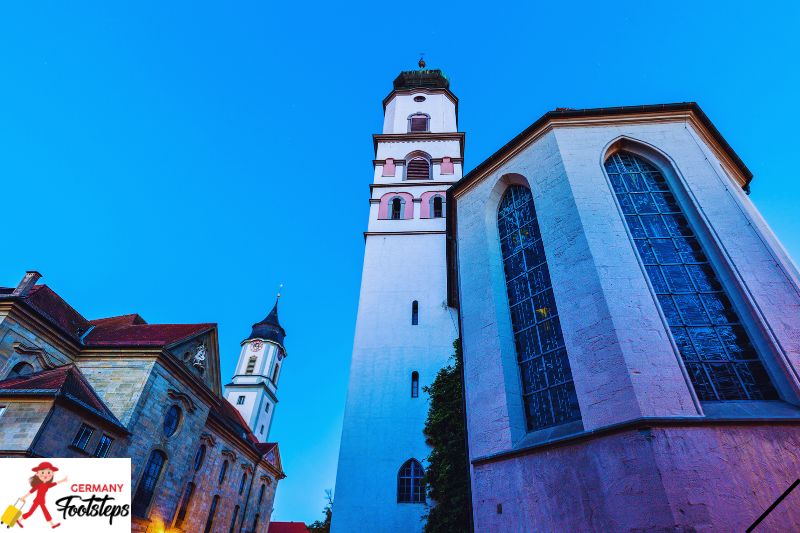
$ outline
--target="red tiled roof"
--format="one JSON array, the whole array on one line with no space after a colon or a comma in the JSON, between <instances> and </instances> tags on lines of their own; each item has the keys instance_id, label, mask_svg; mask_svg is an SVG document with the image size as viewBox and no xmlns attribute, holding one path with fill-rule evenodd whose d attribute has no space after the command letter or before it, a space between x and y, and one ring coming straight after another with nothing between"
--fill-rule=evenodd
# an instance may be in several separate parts
<instances>
[{"instance_id":1,"label":"red tiled roof","mask_svg":"<svg viewBox=\"0 0 800 533\"><path fill-rule=\"evenodd\" d=\"M277 446L277 443L264 443L258 442L257 446L262 453L263 454L265 454Z\"/></svg>"},{"instance_id":2,"label":"red tiled roof","mask_svg":"<svg viewBox=\"0 0 800 533\"><path fill-rule=\"evenodd\" d=\"M88 346L163 346L173 344L181 340L186 339L214 327L213 323L193 324L147 324L137 315L129 315L125 317L135 317L139 319L134 322L128 322L119 317L112 319L103 319L92 321L95 327L84 339L84 344Z\"/></svg>"},{"instance_id":3,"label":"red tiled roof","mask_svg":"<svg viewBox=\"0 0 800 533\"><path fill-rule=\"evenodd\" d=\"M83 333L90 327L89 321L74 309L56 293L46 285L35 285L23 299L32 307L60 329L75 340L78 340Z\"/></svg>"},{"instance_id":4,"label":"red tiled roof","mask_svg":"<svg viewBox=\"0 0 800 533\"><path fill-rule=\"evenodd\" d=\"M81 337L91 328L89 332L83 339L83 345L96 347L101 346L113 347L118 346L167 346L188 338L215 327L213 323L193 324L148 324L138 313L98 319L89 321L76 311L56 293L46 285L34 285L26 296L19 297L45 318L77 342L81 342ZM13 289L0 287L0 297L12 298Z\"/></svg>"},{"instance_id":5,"label":"red tiled roof","mask_svg":"<svg viewBox=\"0 0 800 533\"><path fill-rule=\"evenodd\" d=\"M65 398L118 426L124 428L116 417L99 397L77 367L71 364L52 369L46 370L23 376L0 381L0 395L51 395Z\"/></svg>"},{"instance_id":6,"label":"red tiled roof","mask_svg":"<svg viewBox=\"0 0 800 533\"><path fill-rule=\"evenodd\" d=\"M248 424L242 417L238 410L227 400L223 398L220 402L218 407L212 407L212 412L225 423L235 430L242 434L247 441L264 456L270 451L277 446L277 443L264 443L260 442L250 429ZM276 465L280 469L280 466Z\"/></svg>"},{"instance_id":7,"label":"red tiled roof","mask_svg":"<svg viewBox=\"0 0 800 533\"><path fill-rule=\"evenodd\" d=\"M268 533L309 533L309 531L304 523L300 522L270 522L268 530Z\"/></svg>"}]
</instances>

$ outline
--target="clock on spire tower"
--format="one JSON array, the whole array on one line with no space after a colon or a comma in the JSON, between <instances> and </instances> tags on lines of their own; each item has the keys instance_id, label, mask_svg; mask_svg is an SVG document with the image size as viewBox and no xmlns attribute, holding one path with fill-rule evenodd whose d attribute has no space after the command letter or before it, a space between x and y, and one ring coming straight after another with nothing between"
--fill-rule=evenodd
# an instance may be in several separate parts
<instances>
[{"instance_id":1,"label":"clock on spire tower","mask_svg":"<svg viewBox=\"0 0 800 533\"><path fill-rule=\"evenodd\" d=\"M278 308L279 294L273 308L265 318L252 326L251 334L242 341L240 356L232 382L226 385L226 398L239 412L250 427L254 435L263 443L267 440L277 400L277 384L286 355L284 341L286 334L278 319Z\"/></svg>"}]
</instances>

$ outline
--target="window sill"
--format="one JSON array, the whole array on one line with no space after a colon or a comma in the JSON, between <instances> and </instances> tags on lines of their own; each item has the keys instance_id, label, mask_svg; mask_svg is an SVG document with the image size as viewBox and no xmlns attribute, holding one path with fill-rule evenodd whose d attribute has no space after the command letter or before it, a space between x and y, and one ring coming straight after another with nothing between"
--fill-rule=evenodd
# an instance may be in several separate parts
<instances>
[{"instance_id":1,"label":"window sill","mask_svg":"<svg viewBox=\"0 0 800 533\"><path fill-rule=\"evenodd\" d=\"M773 400L771 401L734 401L712 402L701 402L705 417L709 419L726 418L739 418L743 419L754 418L759 419L800 417L800 407L795 406L779 400Z\"/></svg>"},{"instance_id":2,"label":"window sill","mask_svg":"<svg viewBox=\"0 0 800 533\"><path fill-rule=\"evenodd\" d=\"M76 451L88 457L91 457L92 455L90 452L84 449L78 447L73 444L69 444L68 448L74 451Z\"/></svg>"},{"instance_id":3,"label":"window sill","mask_svg":"<svg viewBox=\"0 0 800 533\"><path fill-rule=\"evenodd\" d=\"M702 403L706 416L678 417L643 417L589 430L582 429L575 431L575 422L530 433L510 449L470 459L470 463L477 466L540 452L545 449L580 443L590 439L622 432L656 428L734 425L757 425L772 424L800 426L800 408L781 401L768 401L758 402L749 401L734 403L767 404L762 406L755 405L743 407L739 406L729 407L725 405L733 402L719 402L718 406Z\"/></svg>"}]
</instances>

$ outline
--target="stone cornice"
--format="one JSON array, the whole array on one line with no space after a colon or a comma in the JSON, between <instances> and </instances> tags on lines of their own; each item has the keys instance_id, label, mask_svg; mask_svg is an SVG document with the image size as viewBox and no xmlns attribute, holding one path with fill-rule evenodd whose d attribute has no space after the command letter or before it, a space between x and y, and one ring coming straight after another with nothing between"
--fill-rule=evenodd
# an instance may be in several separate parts
<instances>
[{"instance_id":1,"label":"stone cornice","mask_svg":"<svg viewBox=\"0 0 800 533\"><path fill-rule=\"evenodd\" d=\"M48 343L58 348L69 356L74 358L80 351L81 347L77 342L54 327L27 304L19 305L19 300L4 300L0 302L0 314L7 313L8 317L27 330L34 332Z\"/></svg>"},{"instance_id":2,"label":"stone cornice","mask_svg":"<svg viewBox=\"0 0 800 533\"><path fill-rule=\"evenodd\" d=\"M767 427L775 425L789 425L800 426L800 418L782 417L768 418L719 418L698 416L696 417L643 417L590 430L586 430L526 446L522 446L509 450L470 459L471 464L478 466L541 452L558 447L571 445L594 438L602 437L626 431L640 431L650 429L661 429L677 427L715 427L723 425L739 425L746 426L759 425Z\"/></svg>"},{"instance_id":3,"label":"stone cornice","mask_svg":"<svg viewBox=\"0 0 800 533\"><path fill-rule=\"evenodd\" d=\"M374 183L369 185L371 193L374 188L386 188L409 187L449 187L456 183L455 181L444 181L422 180L405 180L401 182L391 183Z\"/></svg>"},{"instance_id":4,"label":"stone cornice","mask_svg":"<svg viewBox=\"0 0 800 533\"><path fill-rule=\"evenodd\" d=\"M464 152L465 134L462 132L447 132L435 133L425 132L423 133L378 134L373 134L373 140L375 153L377 154L377 148L379 143L407 143L425 141L433 142L458 141L460 148L460 157Z\"/></svg>"}]
</instances>

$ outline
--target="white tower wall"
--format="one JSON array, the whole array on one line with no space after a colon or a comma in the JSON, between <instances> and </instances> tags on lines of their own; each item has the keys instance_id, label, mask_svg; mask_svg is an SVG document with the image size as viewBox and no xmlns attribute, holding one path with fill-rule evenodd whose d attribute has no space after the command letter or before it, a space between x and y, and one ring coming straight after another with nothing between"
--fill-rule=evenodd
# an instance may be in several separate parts
<instances>
[{"instance_id":1,"label":"white tower wall","mask_svg":"<svg viewBox=\"0 0 800 533\"><path fill-rule=\"evenodd\" d=\"M407 116L417 111L431 115L430 134L408 134L402 139L377 136L376 169L372 190L359 304L336 484L332 529L333 533L401 531L406 532L422 531L425 505L420 503L398 503L398 471L407 460L416 459L425 466L430 451L422 432L429 407L426 393L422 390L449 361L457 333L456 315L446 304L445 218L422 218L425 203L435 191L443 192L461 176L462 144L454 134L456 122L454 98L447 90L396 91L386 105L385 134L406 133ZM384 176L382 163L387 157L401 160L409 153L417 150L426 152L433 160L431 180L405 180L402 166L397 166L395 176ZM404 193L413 198L413 217L402 220L381 219L381 198L390 193ZM457 158L453 173L442 175L438 158ZM419 395L412 399L412 374L419 373ZM418 325L412 325L412 304L418 301ZM420 104L413 98L423 94L426 100Z\"/></svg>"}]
</instances>

